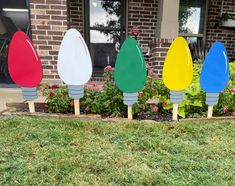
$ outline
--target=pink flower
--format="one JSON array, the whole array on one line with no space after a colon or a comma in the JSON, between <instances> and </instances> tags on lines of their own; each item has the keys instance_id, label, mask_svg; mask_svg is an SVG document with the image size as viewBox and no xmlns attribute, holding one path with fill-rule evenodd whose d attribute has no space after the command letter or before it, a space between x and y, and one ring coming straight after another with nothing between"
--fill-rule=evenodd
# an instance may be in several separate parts
<instances>
[{"instance_id":1,"label":"pink flower","mask_svg":"<svg viewBox=\"0 0 235 186\"><path fill-rule=\"evenodd\" d=\"M156 79L158 79L159 78L157 74L154 74L153 78Z\"/></svg>"},{"instance_id":2,"label":"pink flower","mask_svg":"<svg viewBox=\"0 0 235 186\"><path fill-rule=\"evenodd\" d=\"M141 97L142 96L142 92L139 92L138 95L138 97Z\"/></svg>"},{"instance_id":3,"label":"pink flower","mask_svg":"<svg viewBox=\"0 0 235 186\"><path fill-rule=\"evenodd\" d=\"M231 92L235 93L235 88L234 88L230 90L232 91Z\"/></svg>"},{"instance_id":4,"label":"pink flower","mask_svg":"<svg viewBox=\"0 0 235 186\"><path fill-rule=\"evenodd\" d=\"M70 104L71 107L74 107L74 101L71 101Z\"/></svg>"},{"instance_id":5,"label":"pink flower","mask_svg":"<svg viewBox=\"0 0 235 186\"><path fill-rule=\"evenodd\" d=\"M55 84L51 86L52 89L56 89L60 87L56 84Z\"/></svg>"},{"instance_id":6,"label":"pink flower","mask_svg":"<svg viewBox=\"0 0 235 186\"><path fill-rule=\"evenodd\" d=\"M51 91L50 93L50 97L53 97L55 95L54 92Z\"/></svg>"},{"instance_id":7,"label":"pink flower","mask_svg":"<svg viewBox=\"0 0 235 186\"><path fill-rule=\"evenodd\" d=\"M228 107L224 106L223 109L223 110L225 114L228 110Z\"/></svg>"},{"instance_id":8,"label":"pink flower","mask_svg":"<svg viewBox=\"0 0 235 186\"><path fill-rule=\"evenodd\" d=\"M113 68L109 65L110 66L107 66L103 69L106 70L113 70Z\"/></svg>"},{"instance_id":9,"label":"pink flower","mask_svg":"<svg viewBox=\"0 0 235 186\"><path fill-rule=\"evenodd\" d=\"M146 67L148 70L150 67L150 66L147 62Z\"/></svg>"},{"instance_id":10,"label":"pink flower","mask_svg":"<svg viewBox=\"0 0 235 186\"><path fill-rule=\"evenodd\" d=\"M94 80L92 83L93 86L96 86L97 84Z\"/></svg>"},{"instance_id":11,"label":"pink flower","mask_svg":"<svg viewBox=\"0 0 235 186\"><path fill-rule=\"evenodd\" d=\"M94 91L98 91L102 90L103 87L101 86L94 86L93 89Z\"/></svg>"},{"instance_id":12,"label":"pink flower","mask_svg":"<svg viewBox=\"0 0 235 186\"><path fill-rule=\"evenodd\" d=\"M103 76L106 76L108 74L104 73L103 72Z\"/></svg>"},{"instance_id":13,"label":"pink flower","mask_svg":"<svg viewBox=\"0 0 235 186\"><path fill-rule=\"evenodd\" d=\"M225 92L223 91L219 92L222 94Z\"/></svg>"},{"instance_id":14,"label":"pink flower","mask_svg":"<svg viewBox=\"0 0 235 186\"><path fill-rule=\"evenodd\" d=\"M154 113L158 112L158 107L156 106L152 106L151 108L152 112L156 112Z\"/></svg>"}]
</instances>

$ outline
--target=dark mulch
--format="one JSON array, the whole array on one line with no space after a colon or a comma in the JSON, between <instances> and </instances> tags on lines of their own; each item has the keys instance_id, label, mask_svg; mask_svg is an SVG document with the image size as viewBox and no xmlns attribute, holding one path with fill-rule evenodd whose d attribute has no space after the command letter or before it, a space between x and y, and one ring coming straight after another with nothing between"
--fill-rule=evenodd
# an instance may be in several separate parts
<instances>
[{"instance_id":1,"label":"dark mulch","mask_svg":"<svg viewBox=\"0 0 235 186\"><path fill-rule=\"evenodd\" d=\"M160 121L158 122L163 121L172 121L172 115L168 114L155 114L157 115L148 114L144 112L139 112L141 113L138 113L134 115L134 119L139 120L149 120Z\"/></svg>"}]
</instances>

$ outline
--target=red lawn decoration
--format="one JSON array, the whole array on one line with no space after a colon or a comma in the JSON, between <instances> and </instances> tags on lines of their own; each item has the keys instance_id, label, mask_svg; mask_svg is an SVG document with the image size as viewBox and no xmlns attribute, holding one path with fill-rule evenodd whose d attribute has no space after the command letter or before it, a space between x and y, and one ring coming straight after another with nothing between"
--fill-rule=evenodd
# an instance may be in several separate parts
<instances>
[{"instance_id":1,"label":"red lawn decoration","mask_svg":"<svg viewBox=\"0 0 235 186\"><path fill-rule=\"evenodd\" d=\"M10 75L12 79L16 84L21 86L22 87L29 87L29 88L37 86L41 81L42 79L42 67L39 56L38 55L36 50L33 45L32 41L29 39L25 33L21 31L17 31L14 35L10 44L8 58L8 66Z\"/></svg>"}]
</instances>

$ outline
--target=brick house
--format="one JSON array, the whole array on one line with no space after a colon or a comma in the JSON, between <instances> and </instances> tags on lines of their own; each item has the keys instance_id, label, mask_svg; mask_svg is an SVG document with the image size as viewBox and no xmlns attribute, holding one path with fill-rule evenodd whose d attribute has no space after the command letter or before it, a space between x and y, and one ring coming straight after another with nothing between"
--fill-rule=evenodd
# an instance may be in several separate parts
<instances>
[{"instance_id":1,"label":"brick house","mask_svg":"<svg viewBox=\"0 0 235 186\"><path fill-rule=\"evenodd\" d=\"M59 78L57 74L57 57L60 44L64 34L68 28L77 28L83 35L91 52L94 68L94 76L96 80L102 80L102 68L109 64L114 65L118 47L130 32L133 26L138 26L141 31L138 37L139 42L146 57L146 61L155 68L156 72L161 75L164 61L168 48L175 37L180 35L186 38L190 44L197 43L212 43L216 41L222 41L226 46L231 61L235 59L235 25L225 26L221 21L221 16L225 17L224 19L231 18L235 18L235 0L135 0L115 0L111 1L93 0L29 0L28 5L32 36L33 41L37 49L42 61L44 72L44 80L54 80Z\"/></svg>"}]
</instances>

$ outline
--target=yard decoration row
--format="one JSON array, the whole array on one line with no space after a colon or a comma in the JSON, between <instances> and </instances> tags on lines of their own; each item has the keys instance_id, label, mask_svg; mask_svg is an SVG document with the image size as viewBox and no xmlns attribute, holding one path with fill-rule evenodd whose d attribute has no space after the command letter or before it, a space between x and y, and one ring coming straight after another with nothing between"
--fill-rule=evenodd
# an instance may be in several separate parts
<instances>
[{"instance_id":1,"label":"yard decoration row","mask_svg":"<svg viewBox=\"0 0 235 186\"><path fill-rule=\"evenodd\" d=\"M123 44L117 57L115 65L114 77L116 85L123 93L124 100L124 104L128 106L128 119L132 119L133 118L132 113L132 105L138 101L138 92L144 87L146 80L146 67L145 63L144 56L138 43L135 38L129 37L128 37Z\"/></svg>"},{"instance_id":2,"label":"yard decoration row","mask_svg":"<svg viewBox=\"0 0 235 186\"><path fill-rule=\"evenodd\" d=\"M79 99L83 97L84 93L83 85L90 80L92 73L92 64L90 54L86 44L79 31L75 29L69 29L63 38L59 52L58 61L58 72L60 77L69 86L69 96L74 99L75 115L80 115ZM36 90L36 86L39 85L42 79L42 66L36 50L33 45L32 41L22 32L18 31L14 35L9 47L8 64L9 72L12 79L16 84L22 87L23 96L28 102L30 112L35 112L34 101L37 97ZM128 37L123 44L117 57L114 75L115 82L118 88L123 92L124 98L124 104L128 106L128 118L132 120L132 105L138 101L138 93L145 85L147 73L143 54L138 43L134 38ZM173 104L173 120L177 120L178 110L178 105L183 99L184 91L191 83L193 75L193 66L191 54L186 40L182 37L177 37L170 47L166 57L163 69L163 81L166 87L170 89L170 97ZM219 93L224 90L229 80L229 62L226 50L222 43L216 42L211 48L204 62L200 78L200 84L202 88L206 93L206 103L208 106L208 118L212 117L213 107L218 101Z\"/></svg>"},{"instance_id":3,"label":"yard decoration row","mask_svg":"<svg viewBox=\"0 0 235 186\"><path fill-rule=\"evenodd\" d=\"M8 67L10 75L13 81L18 85L22 87L22 93L24 98L28 101L29 109L30 113L35 112L34 101L37 97L36 88L40 83L42 79L42 66L37 52L32 42L25 33L21 31L17 31L14 35L11 42L9 47L8 62Z\"/></svg>"},{"instance_id":4,"label":"yard decoration row","mask_svg":"<svg viewBox=\"0 0 235 186\"><path fill-rule=\"evenodd\" d=\"M170 98L173 103L173 120L178 120L178 105L183 99L184 91L190 84L192 80L193 76L193 66L191 54L186 40L182 37L177 37L173 42L170 47L167 54L164 65L163 70L163 81L165 85L170 91ZM226 50L224 46L221 42L216 42L211 48L206 57L203 65L200 77L200 83L201 87L206 93L206 103L208 106L208 112L207 117L211 118L213 114L213 105L217 104L218 102L219 93L224 90L229 80L229 63L228 56Z\"/></svg>"},{"instance_id":5,"label":"yard decoration row","mask_svg":"<svg viewBox=\"0 0 235 186\"><path fill-rule=\"evenodd\" d=\"M58 73L60 77L68 86L69 96L74 99L74 105L75 115L80 115L80 104L79 100L84 96L84 84L88 82L90 80L92 73L92 64L90 54L87 46L83 38L80 33L80 32L75 29L71 29L69 30L68 30L63 39L60 48L58 58Z\"/></svg>"}]
</instances>

